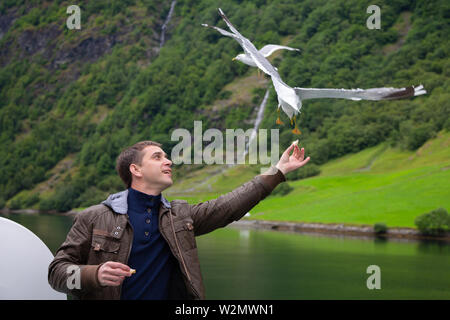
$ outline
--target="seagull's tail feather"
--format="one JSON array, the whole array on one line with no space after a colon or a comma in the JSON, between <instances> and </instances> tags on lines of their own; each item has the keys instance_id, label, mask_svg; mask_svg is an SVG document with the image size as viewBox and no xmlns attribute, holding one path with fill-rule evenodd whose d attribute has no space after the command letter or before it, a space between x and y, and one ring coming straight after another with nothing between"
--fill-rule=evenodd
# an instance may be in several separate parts
<instances>
[{"instance_id":1,"label":"seagull's tail feather","mask_svg":"<svg viewBox=\"0 0 450 320\"><path fill-rule=\"evenodd\" d=\"M427 93L425 89L423 89L423 85L422 84L416 87L414 87L414 96L417 96L422 95Z\"/></svg>"}]
</instances>

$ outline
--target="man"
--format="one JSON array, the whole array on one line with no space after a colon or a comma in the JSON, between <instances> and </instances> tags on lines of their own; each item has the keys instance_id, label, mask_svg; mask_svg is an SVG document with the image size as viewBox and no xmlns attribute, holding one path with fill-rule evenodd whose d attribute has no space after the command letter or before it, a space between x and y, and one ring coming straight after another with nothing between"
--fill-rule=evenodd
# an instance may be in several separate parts
<instances>
[{"instance_id":1,"label":"man","mask_svg":"<svg viewBox=\"0 0 450 320\"><path fill-rule=\"evenodd\" d=\"M193 205L181 200L167 201L160 193L172 185L171 162L158 142L142 141L124 150L118 157L116 168L127 189L121 192L111 195L99 205L92 206L77 214L72 227L49 267L49 283L55 290L64 292L78 299L205 299L205 292L200 269L195 237L225 226L243 216L261 200L268 196L279 183L285 181L285 174L306 164L310 158L304 159L304 150L293 144L285 151L276 166L227 194L223 195L216 199ZM76 276L80 277L78 285L71 282Z\"/></svg>"}]
</instances>

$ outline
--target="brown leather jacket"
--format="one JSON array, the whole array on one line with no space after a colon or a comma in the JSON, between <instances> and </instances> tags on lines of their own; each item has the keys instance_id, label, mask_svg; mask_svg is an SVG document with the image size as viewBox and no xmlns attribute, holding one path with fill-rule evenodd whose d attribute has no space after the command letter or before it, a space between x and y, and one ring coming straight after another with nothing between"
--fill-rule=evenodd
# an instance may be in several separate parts
<instances>
[{"instance_id":1,"label":"brown leather jacket","mask_svg":"<svg viewBox=\"0 0 450 320\"><path fill-rule=\"evenodd\" d=\"M66 293L77 299L120 299L121 293L121 286L115 287L102 287L98 281L97 272L101 264L107 261L115 261L127 264L132 245L133 231L127 215L127 201L128 189L110 196L101 204L92 206L77 214L74 223L65 240L58 250L54 259L49 266L48 279L50 284L55 290ZM179 266L172 278L170 288L170 299L205 299L205 291L201 274L195 237L225 226L232 222L241 218L260 201L270 194L273 189L281 182L286 179L279 169L272 167L267 173L256 177L232 191L216 199L193 205L181 200L168 201L162 197L159 215L159 224L160 232L167 242L174 257L178 260ZM67 282L74 265L78 267L81 282L79 288L69 289Z\"/></svg>"}]
</instances>

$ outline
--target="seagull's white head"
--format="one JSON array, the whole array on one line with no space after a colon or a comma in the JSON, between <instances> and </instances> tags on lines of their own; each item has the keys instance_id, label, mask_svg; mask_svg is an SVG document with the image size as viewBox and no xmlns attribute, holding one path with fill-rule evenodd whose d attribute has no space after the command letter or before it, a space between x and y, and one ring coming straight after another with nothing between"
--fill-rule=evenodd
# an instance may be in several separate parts
<instances>
[{"instance_id":1,"label":"seagull's white head","mask_svg":"<svg viewBox=\"0 0 450 320\"><path fill-rule=\"evenodd\" d=\"M250 66L257 67L256 63L253 60L250 56L243 53L239 54L231 60L237 60L245 64Z\"/></svg>"},{"instance_id":2,"label":"seagull's white head","mask_svg":"<svg viewBox=\"0 0 450 320\"><path fill-rule=\"evenodd\" d=\"M243 53L239 54L235 57L232 60L232 61L237 60L245 63L246 58L245 54L241 54Z\"/></svg>"}]
</instances>

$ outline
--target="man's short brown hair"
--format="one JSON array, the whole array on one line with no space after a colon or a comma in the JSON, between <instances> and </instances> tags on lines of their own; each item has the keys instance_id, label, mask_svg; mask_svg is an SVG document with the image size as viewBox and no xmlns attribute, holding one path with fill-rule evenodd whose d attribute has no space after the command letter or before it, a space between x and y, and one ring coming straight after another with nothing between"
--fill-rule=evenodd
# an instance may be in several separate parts
<instances>
[{"instance_id":1,"label":"man's short brown hair","mask_svg":"<svg viewBox=\"0 0 450 320\"><path fill-rule=\"evenodd\" d=\"M152 141L146 140L148 141L142 141L137 143L132 146L125 149L121 152L116 161L116 169L120 177L127 187L127 188L131 188L132 176L129 167L132 164L136 164L141 165L142 160L144 153L141 151L148 146L157 146L161 148L162 144Z\"/></svg>"}]
</instances>

